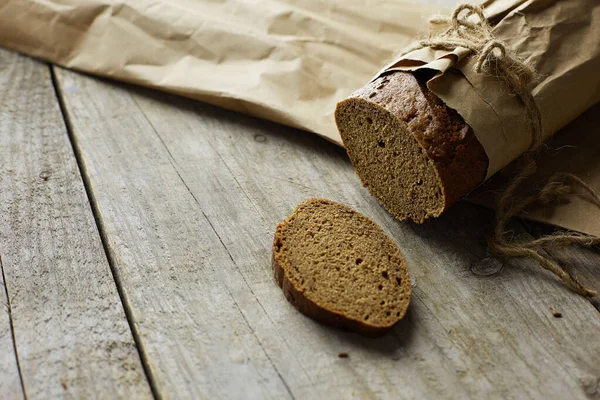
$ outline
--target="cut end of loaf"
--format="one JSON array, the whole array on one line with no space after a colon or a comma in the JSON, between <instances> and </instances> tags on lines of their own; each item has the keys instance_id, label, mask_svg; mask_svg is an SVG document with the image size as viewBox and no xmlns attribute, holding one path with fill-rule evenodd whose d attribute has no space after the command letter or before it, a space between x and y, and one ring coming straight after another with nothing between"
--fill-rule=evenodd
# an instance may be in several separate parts
<instances>
[{"instance_id":1,"label":"cut end of loaf","mask_svg":"<svg viewBox=\"0 0 600 400\"><path fill-rule=\"evenodd\" d=\"M411 219L420 224L430 217L439 217L446 207L443 185L434 163L425 150L408 130L404 123L386 109L375 103L359 98L349 98L339 103L336 110L336 121L349 157L365 187L397 218L401 220Z\"/></svg>"},{"instance_id":2,"label":"cut end of loaf","mask_svg":"<svg viewBox=\"0 0 600 400\"><path fill-rule=\"evenodd\" d=\"M396 72L380 77L354 93L348 98L338 103L335 114L336 123L349 157L365 187L399 220L410 219L420 224L430 218L439 216L454 203L462 198L484 180L488 165L487 155L471 129L456 111L448 107L410 72Z\"/></svg>"},{"instance_id":3,"label":"cut end of loaf","mask_svg":"<svg viewBox=\"0 0 600 400\"><path fill-rule=\"evenodd\" d=\"M410 280L403 258L397 246L373 221L346 206L324 199L310 199L298 206L292 215L278 226L273 245L273 264L275 279L282 288L286 297L298 310L311 317L325 323L348 329L367 336L377 336L385 333L404 316L409 303L411 291Z\"/></svg>"}]
</instances>

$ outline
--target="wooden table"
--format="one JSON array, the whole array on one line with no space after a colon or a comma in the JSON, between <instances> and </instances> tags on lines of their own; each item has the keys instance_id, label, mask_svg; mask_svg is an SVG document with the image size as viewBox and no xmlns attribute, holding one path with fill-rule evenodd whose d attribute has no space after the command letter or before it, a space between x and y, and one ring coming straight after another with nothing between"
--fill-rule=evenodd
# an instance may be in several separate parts
<instances>
[{"instance_id":1,"label":"wooden table","mask_svg":"<svg viewBox=\"0 0 600 400\"><path fill-rule=\"evenodd\" d=\"M4 399L73 398L290 399L509 398L600 399L600 315L593 303L574 294L553 276L528 261L512 260L504 264L486 254L485 240L493 218L491 211L463 202L442 217L423 226L395 221L361 186L343 150L313 135L173 96L88 77L2 50L0 56L0 245L3 311L0 315L0 396ZM413 295L407 315L389 335L372 340L315 323L292 308L272 279L270 262L272 237L277 224L291 213L297 203L311 196L324 197L350 205L376 220L395 240L405 254L413 281ZM562 255L572 262L588 284L600 290L599 254L593 250L564 251ZM544 227L514 220L515 233L538 235Z\"/></svg>"}]
</instances>

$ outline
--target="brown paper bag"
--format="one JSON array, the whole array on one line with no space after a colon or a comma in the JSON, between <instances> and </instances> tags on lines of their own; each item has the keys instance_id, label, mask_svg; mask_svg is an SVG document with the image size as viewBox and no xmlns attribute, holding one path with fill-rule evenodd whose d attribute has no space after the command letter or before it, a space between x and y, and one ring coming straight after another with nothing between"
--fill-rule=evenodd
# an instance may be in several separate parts
<instances>
[{"instance_id":1,"label":"brown paper bag","mask_svg":"<svg viewBox=\"0 0 600 400\"><path fill-rule=\"evenodd\" d=\"M402 48L427 29L427 18L441 9L408 1L394 0L225 0L217 2L184 0L159 1L139 0L0 0L0 45L74 69L171 92L309 131L341 144L333 119L335 103L363 85ZM540 71L550 77L534 92L545 114L544 127L547 134L553 133L598 100L599 72L600 4L595 0L564 0L554 14L549 0L488 0L485 10L497 24L497 33L542 67ZM583 178L600 191L600 169L596 160L600 139L594 132L600 120L589 113L585 122L579 120L560 136L564 143L585 143L586 151L561 151L552 165L565 172L584 172ZM586 208L575 202L557 209L556 213L533 213L531 217L565 227L593 234L600 234L600 219L588 217ZM526 133L514 131L512 139L505 139L506 127L501 134L489 133L491 144L480 138L494 163L490 175L518 155L529 139ZM522 110L515 106L507 107L494 101L501 88L490 91L485 85L470 92L482 96L483 103L492 114L500 109L507 114L497 119L503 123L517 121ZM472 124L476 132L496 127L478 128L476 107L468 113L452 100L458 87L446 84L433 89ZM458 65L458 56L439 83L462 72L473 83L482 77L469 75L467 65ZM492 188L474 197L476 201L488 203ZM569 159L576 152L578 162L574 165ZM514 99L498 96L508 103Z\"/></svg>"}]
</instances>

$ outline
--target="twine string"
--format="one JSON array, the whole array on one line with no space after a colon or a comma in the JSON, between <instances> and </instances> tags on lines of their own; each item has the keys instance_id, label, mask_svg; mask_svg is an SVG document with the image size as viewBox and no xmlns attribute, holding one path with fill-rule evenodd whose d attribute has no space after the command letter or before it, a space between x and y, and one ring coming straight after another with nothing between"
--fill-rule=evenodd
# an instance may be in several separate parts
<instances>
[{"instance_id":1,"label":"twine string","mask_svg":"<svg viewBox=\"0 0 600 400\"><path fill-rule=\"evenodd\" d=\"M453 50L460 46L470 50L475 58L475 71L493 76L501 81L504 86L514 95L518 96L524 105L527 121L531 131L531 143L529 149L523 155L519 173L513 178L499 198L496 213L495 227L489 245L491 251L500 257L522 257L534 260L558 277L574 291L585 297L596 296L596 292L587 288L575 277L566 272L555 259L545 253L553 248L573 245L588 247L600 244L600 238L567 232L530 240L513 240L506 230L506 226L512 217L527 208L537 203L545 205L562 200L574 192L576 187L582 188L600 206L600 195L586 183L575 175L568 173L559 173L551 176L540 190L529 195L520 195L519 190L535 173L537 169L536 159L544 139L541 114L530 89L537 76L534 68L522 59L502 41L495 37L480 7L468 4L461 4L455 9L451 17L436 15L429 20L430 24L439 31L443 26L448 28L417 42L405 50L404 54L427 47L437 50Z\"/></svg>"}]
</instances>

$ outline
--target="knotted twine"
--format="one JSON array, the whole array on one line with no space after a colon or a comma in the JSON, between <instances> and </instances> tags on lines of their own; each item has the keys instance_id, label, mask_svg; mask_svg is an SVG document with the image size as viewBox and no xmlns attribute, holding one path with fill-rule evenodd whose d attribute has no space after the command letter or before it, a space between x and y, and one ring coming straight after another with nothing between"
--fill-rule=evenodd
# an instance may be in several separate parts
<instances>
[{"instance_id":1,"label":"knotted twine","mask_svg":"<svg viewBox=\"0 0 600 400\"><path fill-rule=\"evenodd\" d=\"M437 50L453 50L459 46L471 51L476 60L474 68L477 73L486 73L500 80L511 93L519 97L525 107L527 122L532 132L532 142L529 148L522 156L520 170L499 198L497 206L494 231L489 241L490 252L502 257L520 257L532 259L557 276L577 293L585 297L592 297L596 295L595 291L585 288L576 277L569 274L552 258L545 251L554 248L570 245L577 245L587 247L600 244L600 238L586 236L574 233L560 233L532 240L514 241L505 227L513 216L535 203L548 204L554 201L565 199L578 186L590 194L600 206L600 196L587 184L578 177L569 173L559 173L550 177L540 191L521 198L516 194L518 190L537 170L536 158L544 141L540 111L534 99L530 89L537 76L536 71L502 41L495 37L480 7L467 4L457 6L450 18L445 16L435 16L428 21L435 27L449 26L446 30L416 42L405 51L404 55L412 51L427 47ZM473 16L478 17L476 22L467 19Z\"/></svg>"}]
</instances>

